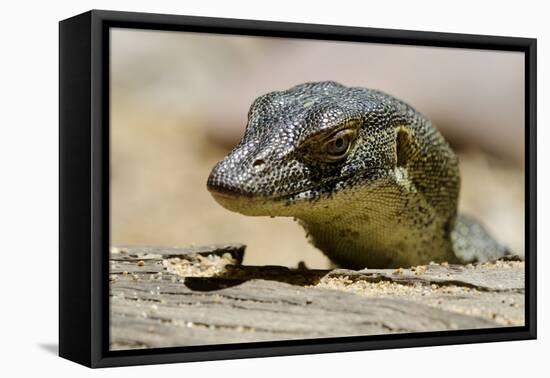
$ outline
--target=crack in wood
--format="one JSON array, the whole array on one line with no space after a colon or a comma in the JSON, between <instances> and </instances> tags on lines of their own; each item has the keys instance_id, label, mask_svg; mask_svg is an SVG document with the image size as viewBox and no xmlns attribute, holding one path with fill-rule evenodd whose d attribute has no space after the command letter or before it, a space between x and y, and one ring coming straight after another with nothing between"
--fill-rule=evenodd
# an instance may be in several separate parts
<instances>
[{"instance_id":1,"label":"crack in wood","mask_svg":"<svg viewBox=\"0 0 550 378\"><path fill-rule=\"evenodd\" d=\"M294 269L276 266L253 267L240 265L244 254L244 245L231 245L184 248L165 248L130 246L117 247L111 255L111 349L123 349L178 346L369 335L392 333L439 331L459 329L489 328L524 325L524 263L513 259L467 266L437 264L407 269L323 270Z\"/></svg>"}]
</instances>

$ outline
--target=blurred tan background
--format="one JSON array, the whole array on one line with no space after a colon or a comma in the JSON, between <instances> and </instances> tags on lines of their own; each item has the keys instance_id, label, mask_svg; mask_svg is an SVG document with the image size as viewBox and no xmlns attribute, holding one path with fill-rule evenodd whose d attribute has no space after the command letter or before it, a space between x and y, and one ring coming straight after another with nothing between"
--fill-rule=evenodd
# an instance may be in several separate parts
<instances>
[{"instance_id":1,"label":"blurred tan background","mask_svg":"<svg viewBox=\"0 0 550 378\"><path fill-rule=\"evenodd\" d=\"M188 33L111 29L111 244L129 244L179 246L232 242L241 242L248 245L244 263L295 266L302 260L311 268L327 268L329 261L307 242L301 227L288 218L248 217L226 211L212 199L206 189L206 180L211 169L239 140L245 128L248 108L256 97L267 92L284 89L306 81L334 80L346 85L368 87L382 90L406 101L431 118L459 153L462 176L460 209L479 218L495 236L510 246L514 252L523 255L524 211L524 61L522 53L340 42L332 42Z\"/></svg>"}]
</instances>

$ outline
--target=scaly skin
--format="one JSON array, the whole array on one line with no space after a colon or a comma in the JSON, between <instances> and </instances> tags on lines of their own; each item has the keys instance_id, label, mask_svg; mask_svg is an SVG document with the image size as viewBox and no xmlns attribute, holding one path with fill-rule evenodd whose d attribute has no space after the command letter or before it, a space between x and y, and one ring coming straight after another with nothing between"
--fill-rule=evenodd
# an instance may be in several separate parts
<instances>
[{"instance_id":1,"label":"scaly skin","mask_svg":"<svg viewBox=\"0 0 550 378\"><path fill-rule=\"evenodd\" d=\"M401 267L438 262L462 262L485 261L503 256L507 250L497 242L475 221L457 214L460 179L457 157L442 136L427 118L402 101L376 90L346 87L334 82L318 82L299 85L285 91L271 92L256 99L250 109L245 134L233 151L213 168L206 185L218 203L230 210L252 216L287 216L296 218L305 229L312 243L338 265L349 268L378 268Z\"/></svg>"}]
</instances>

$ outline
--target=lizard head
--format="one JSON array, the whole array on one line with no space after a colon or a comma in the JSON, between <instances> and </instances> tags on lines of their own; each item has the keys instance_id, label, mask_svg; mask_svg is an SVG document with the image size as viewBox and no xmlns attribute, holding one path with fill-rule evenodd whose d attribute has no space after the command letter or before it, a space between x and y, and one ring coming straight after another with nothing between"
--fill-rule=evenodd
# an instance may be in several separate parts
<instances>
[{"instance_id":1,"label":"lizard head","mask_svg":"<svg viewBox=\"0 0 550 378\"><path fill-rule=\"evenodd\" d=\"M212 170L207 182L207 188L218 202L227 209L247 215L300 216L302 212L310 212L314 209L323 209L331 197L347 189L352 189L360 183L364 187L374 187L395 178L395 168L399 161L396 151L396 130L392 126L391 108L396 106L394 101L388 101L388 96L383 93L363 88L352 88L330 82L305 83L284 91L271 92L256 99L249 110L246 130L239 144L221 161Z\"/></svg>"}]
</instances>

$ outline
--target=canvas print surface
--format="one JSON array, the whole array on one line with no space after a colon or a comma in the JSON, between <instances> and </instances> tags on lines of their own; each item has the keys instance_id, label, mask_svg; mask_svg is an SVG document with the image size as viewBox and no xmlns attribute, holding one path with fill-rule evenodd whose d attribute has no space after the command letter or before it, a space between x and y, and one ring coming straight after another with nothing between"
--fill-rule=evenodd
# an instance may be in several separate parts
<instances>
[{"instance_id":1,"label":"canvas print surface","mask_svg":"<svg viewBox=\"0 0 550 378\"><path fill-rule=\"evenodd\" d=\"M525 204L524 145L525 64L523 53L497 51L111 28L110 33L110 310L110 350L170 347L513 327L525 325L524 280Z\"/></svg>"}]
</instances>

